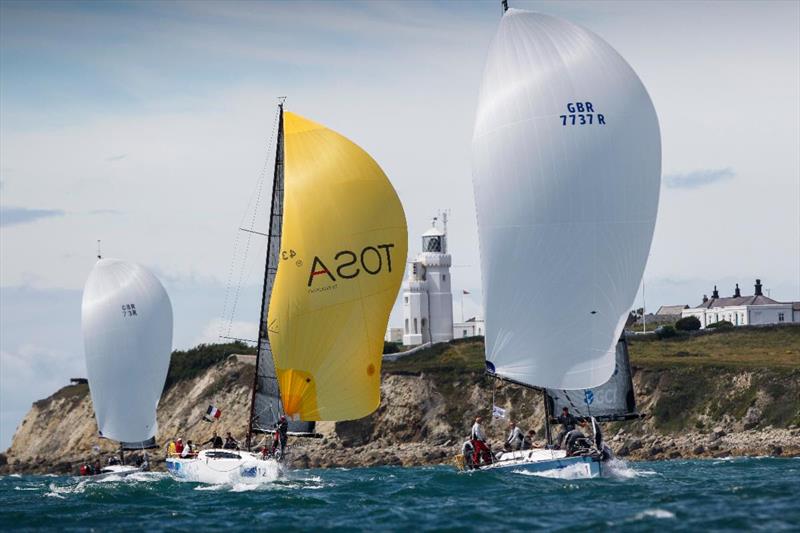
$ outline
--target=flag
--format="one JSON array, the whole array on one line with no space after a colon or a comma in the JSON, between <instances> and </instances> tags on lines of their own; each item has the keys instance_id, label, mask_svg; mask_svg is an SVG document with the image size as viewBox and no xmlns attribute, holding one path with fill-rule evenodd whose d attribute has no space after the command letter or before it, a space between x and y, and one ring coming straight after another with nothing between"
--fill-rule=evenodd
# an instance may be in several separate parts
<instances>
[{"instance_id":1,"label":"flag","mask_svg":"<svg viewBox=\"0 0 800 533\"><path fill-rule=\"evenodd\" d=\"M203 419L210 422L216 419L219 419L221 415L221 411L216 407L210 404L205 415L204 414Z\"/></svg>"},{"instance_id":2,"label":"flag","mask_svg":"<svg viewBox=\"0 0 800 533\"><path fill-rule=\"evenodd\" d=\"M505 419L506 417L506 410L496 405L493 405L492 414L493 418Z\"/></svg>"},{"instance_id":3,"label":"flag","mask_svg":"<svg viewBox=\"0 0 800 533\"><path fill-rule=\"evenodd\" d=\"M594 395L592 391L593 390L588 389L584 390L585 402L587 406L592 404L594 399Z\"/></svg>"},{"instance_id":4,"label":"flag","mask_svg":"<svg viewBox=\"0 0 800 533\"><path fill-rule=\"evenodd\" d=\"M470 294L470 292L466 290L462 290L462 294L465 295L466 295Z\"/></svg>"}]
</instances>

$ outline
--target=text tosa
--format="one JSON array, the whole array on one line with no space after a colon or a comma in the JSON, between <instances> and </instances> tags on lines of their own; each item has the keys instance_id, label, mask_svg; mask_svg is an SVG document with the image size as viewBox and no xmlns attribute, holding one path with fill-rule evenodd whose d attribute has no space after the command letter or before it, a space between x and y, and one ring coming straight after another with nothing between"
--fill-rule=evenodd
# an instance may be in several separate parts
<instances>
[{"instance_id":1,"label":"text tosa","mask_svg":"<svg viewBox=\"0 0 800 533\"><path fill-rule=\"evenodd\" d=\"M562 126L587 125L597 124L602 125L606 124L604 114L596 113L591 102L571 102L567 104L568 114L560 115Z\"/></svg>"},{"instance_id":2,"label":"text tosa","mask_svg":"<svg viewBox=\"0 0 800 533\"><path fill-rule=\"evenodd\" d=\"M358 253L350 250L343 250L337 253L329 264L334 264L335 274L319 256L315 256L310 271L307 287L311 287L317 276L325 276L333 282L337 281L337 277L344 279L351 279L356 277L363 271L370 275L376 275L382 271L385 263L388 272L392 272L391 251L395 244L380 244L375 246L367 246Z\"/></svg>"}]
</instances>

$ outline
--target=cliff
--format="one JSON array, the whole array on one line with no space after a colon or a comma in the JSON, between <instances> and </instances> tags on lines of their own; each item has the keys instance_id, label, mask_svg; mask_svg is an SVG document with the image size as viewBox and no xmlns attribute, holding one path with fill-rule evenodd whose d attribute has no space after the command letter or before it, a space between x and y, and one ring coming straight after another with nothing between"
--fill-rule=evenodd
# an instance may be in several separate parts
<instances>
[{"instance_id":1,"label":"cliff","mask_svg":"<svg viewBox=\"0 0 800 533\"><path fill-rule=\"evenodd\" d=\"M607 424L605 434L618 455L639 459L739 455L800 455L800 326L748 328L659 339L651 335L629 337L638 409L647 416L635 422ZM298 467L435 464L448 461L459 449L475 414L488 414L492 402L505 407L524 429L533 428L542 436L543 410L539 393L488 379L483 372L483 343L478 338L436 346L383 366L382 403L374 414L358 421L317 424L324 438L291 440L293 464ZM177 436L203 443L215 431L221 434L230 430L240 439L245 431L254 368L252 357L231 355L248 351L243 345L214 345L175 353L158 411L159 442ZM92 447L99 444L102 454L115 452L113 444L98 438L87 385L71 385L34 404L16 432L2 471L27 472L74 472L78 463L93 457ZM498 442L505 433L505 421L489 421L488 432ZM201 419L209 403L222 410L222 418L212 423Z\"/></svg>"}]
</instances>

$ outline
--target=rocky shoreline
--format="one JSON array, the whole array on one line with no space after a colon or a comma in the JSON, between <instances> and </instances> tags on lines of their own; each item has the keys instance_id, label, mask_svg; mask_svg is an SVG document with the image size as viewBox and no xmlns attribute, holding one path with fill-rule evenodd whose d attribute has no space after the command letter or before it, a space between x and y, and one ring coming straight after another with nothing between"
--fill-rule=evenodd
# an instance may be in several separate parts
<instances>
[{"instance_id":1,"label":"rocky shoreline","mask_svg":"<svg viewBox=\"0 0 800 533\"><path fill-rule=\"evenodd\" d=\"M471 420L479 413L487 417L486 428L495 449L505 435L507 420L490 420L491 401L506 409L524 430L534 429L543 445L543 410L540 392L491 381L482 370L482 344L455 343L411 361L384 364L380 407L371 415L358 421L317 423L321 439L292 439L290 461L294 468L362 467L386 465L414 466L450 464L468 435ZM606 440L617 456L631 461L743 456L800 456L800 368L762 368L666 366L633 366L633 378L639 411L646 415L637 421L603 424ZM66 386L45 400L36 401L16 432L10 449L0 456L0 476L12 473L76 473L80 464L115 453L115 443L99 439L87 385ZM221 434L230 431L241 440L249 411L249 397L254 371L251 359L231 356L169 383L158 407L159 443L179 436L199 442L207 441L215 431ZM213 424L202 420L208 404L216 405L224 415ZM150 455L154 469L163 469L163 451L154 449Z\"/></svg>"}]
</instances>

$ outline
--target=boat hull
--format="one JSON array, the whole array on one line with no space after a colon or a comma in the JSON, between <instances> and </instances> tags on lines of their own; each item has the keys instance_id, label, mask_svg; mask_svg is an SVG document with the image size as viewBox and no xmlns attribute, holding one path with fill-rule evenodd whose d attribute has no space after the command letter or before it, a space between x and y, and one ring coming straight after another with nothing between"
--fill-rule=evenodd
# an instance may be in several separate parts
<instances>
[{"instance_id":1,"label":"boat hull","mask_svg":"<svg viewBox=\"0 0 800 533\"><path fill-rule=\"evenodd\" d=\"M283 469L279 462L274 459L264 459L258 454L235 450L203 450L194 458L167 457L166 462L167 471L174 479L181 481L214 484L239 483L257 483L274 480L282 475Z\"/></svg>"},{"instance_id":2,"label":"boat hull","mask_svg":"<svg viewBox=\"0 0 800 533\"><path fill-rule=\"evenodd\" d=\"M590 478L599 477L602 473L602 462L599 458L587 456L575 456L567 457L563 450L534 449L530 450L502 453L493 464L479 466L478 470L514 469L512 470L534 473L567 469L572 470L571 475L582 478Z\"/></svg>"}]
</instances>

